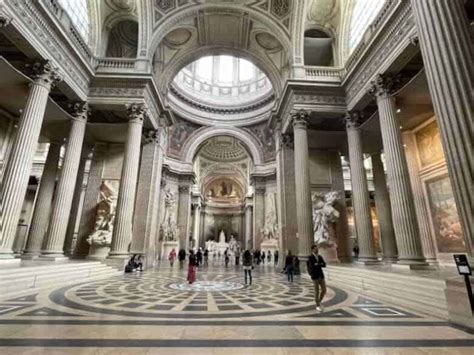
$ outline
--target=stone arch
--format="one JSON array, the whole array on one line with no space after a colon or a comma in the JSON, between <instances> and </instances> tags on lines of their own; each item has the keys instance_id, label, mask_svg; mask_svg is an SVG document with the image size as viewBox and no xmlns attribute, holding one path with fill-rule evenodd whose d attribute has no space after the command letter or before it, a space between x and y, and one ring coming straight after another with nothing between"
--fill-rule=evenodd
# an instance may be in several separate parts
<instances>
[{"instance_id":1,"label":"stone arch","mask_svg":"<svg viewBox=\"0 0 474 355\"><path fill-rule=\"evenodd\" d=\"M109 45L109 41L112 30L122 22L134 22L138 24L138 35L137 39L138 41L141 31L140 27L140 22L136 15L132 13L115 13L105 18L102 28L101 41L102 45L100 47L101 52L101 56L106 56L106 52Z\"/></svg>"},{"instance_id":2,"label":"stone arch","mask_svg":"<svg viewBox=\"0 0 474 355\"><path fill-rule=\"evenodd\" d=\"M261 165L263 162L263 154L260 149L257 141L248 133L239 128L229 127L217 127L215 126L196 131L195 133L188 138L183 148L185 152L184 161L186 163L192 164L195 156L204 142L210 138L218 136L230 136L240 140L247 149L249 154L253 161L253 165Z\"/></svg>"}]
</instances>

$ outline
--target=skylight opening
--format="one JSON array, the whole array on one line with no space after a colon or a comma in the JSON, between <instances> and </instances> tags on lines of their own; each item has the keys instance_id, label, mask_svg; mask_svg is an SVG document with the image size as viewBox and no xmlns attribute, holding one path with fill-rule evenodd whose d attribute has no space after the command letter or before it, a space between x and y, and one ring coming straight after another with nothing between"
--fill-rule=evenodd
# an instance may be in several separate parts
<instances>
[{"instance_id":1,"label":"skylight opening","mask_svg":"<svg viewBox=\"0 0 474 355\"><path fill-rule=\"evenodd\" d=\"M383 0L356 0L353 10L351 20L350 28L349 45L349 49L351 53L355 49L362 39L367 29L373 22L386 2Z\"/></svg>"},{"instance_id":2,"label":"skylight opening","mask_svg":"<svg viewBox=\"0 0 474 355\"><path fill-rule=\"evenodd\" d=\"M88 43L89 37L89 27L90 23L88 11L88 7L87 0L58 0L60 5L69 17L74 27L79 33L86 43Z\"/></svg>"}]
</instances>

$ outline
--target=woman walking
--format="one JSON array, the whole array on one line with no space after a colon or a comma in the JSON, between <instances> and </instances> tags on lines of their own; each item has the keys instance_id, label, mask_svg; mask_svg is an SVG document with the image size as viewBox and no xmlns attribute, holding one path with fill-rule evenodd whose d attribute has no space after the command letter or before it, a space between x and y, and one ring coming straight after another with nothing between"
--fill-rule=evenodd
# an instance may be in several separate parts
<instances>
[{"instance_id":1,"label":"woman walking","mask_svg":"<svg viewBox=\"0 0 474 355\"><path fill-rule=\"evenodd\" d=\"M294 274L294 257L292 254L291 249L290 251L289 249L288 254L285 260L285 269L287 274L288 282L293 282Z\"/></svg>"},{"instance_id":2,"label":"woman walking","mask_svg":"<svg viewBox=\"0 0 474 355\"><path fill-rule=\"evenodd\" d=\"M194 254L193 250L190 250L189 258L188 273L187 280L189 283L190 284L194 283L196 281L196 277L197 261L196 257Z\"/></svg>"},{"instance_id":3,"label":"woman walking","mask_svg":"<svg viewBox=\"0 0 474 355\"><path fill-rule=\"evenodd\" d=\"M249 250L246 250L243 255L243 266L245 277L245 284L246 286L249 279L249 285L253 284L252 283L252 278L253 260L252 255Z\"/></svg>"},{"instance_id":4,"label":"woman walking","mask_svg":"<svg viewBox=\"0 0 474 355\"><path fill-rule=\"evenodd\" d=\"M170 252L168 256L168 259L170 263L170 267L173 267L174 262L177 256L175 249L173 248Z\"/></svg>"}]
</instances>

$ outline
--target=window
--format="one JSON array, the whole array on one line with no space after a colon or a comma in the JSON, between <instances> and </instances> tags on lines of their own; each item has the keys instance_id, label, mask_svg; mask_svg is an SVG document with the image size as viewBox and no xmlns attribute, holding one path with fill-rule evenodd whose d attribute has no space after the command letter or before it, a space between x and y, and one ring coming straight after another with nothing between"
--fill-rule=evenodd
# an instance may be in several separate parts
<instances>
[{"instance_id":1,"label":"window","mask_svg":"<svg viewBox=\"0 0 474 355\"><path fill-rule=\"evenodd\" d=\"M68 15L72 23L75 28L86 42L88 42L89 30L89 22L88 7L87 0L58 0L60 5Z\"/></svg>"},{"instance_id":2,"label":"window","mask_svg":"<svg viewBox=\"0 0 474 355\"><path fill-rule=\"evenodd\" d=\"M349 41L349 49L351 53L360 42L364 34L367 29L372 23L386 2L382 0L355 0L354 8L353 9L351 19Z\"/></svg>"}]
</instances>

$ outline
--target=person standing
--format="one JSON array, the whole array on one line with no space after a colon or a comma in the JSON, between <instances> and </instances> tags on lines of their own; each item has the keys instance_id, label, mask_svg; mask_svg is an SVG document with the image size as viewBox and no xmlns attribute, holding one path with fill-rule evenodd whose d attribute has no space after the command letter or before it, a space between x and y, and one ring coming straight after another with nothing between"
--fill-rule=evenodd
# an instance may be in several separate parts
<instances>
[{"instance_id":1,"label":"person standing","mask_svg":"<svg viewBox=\"0 0 474 355\"><path fill-rule=\"evenodd\" d=\"M225 265L226 269L228 266L230 258L229 253L229 249L227 248L224 253Z\"/></svg>"},{"instance_id":2,"label":"person standing","mask_svg":"<svg viewBox=\"0 0 474 355\"><path fill-rule=\"evenodd\" d=\"M180 249L178 253L178 257L180 268L183 268L186 256L186 251L184 249Z\"/></svg>"},{"instance_id":3,"label":"person standing","mask_svg":"<svg viewBox=\"0 0 474 355\"><path fill-rule=\"evenodd\" d=\"M253 284L252 283L252 278L253 260L252 255L250 251L246 250L243 255L243 266L245 278L245 284L246 286L249 280L249 285Z\"/></svg>"},{"instance_id":4,"label":"person standing","mask_svg":"<svg viewBox=\"0 0 474 355\"><path fill-rule=\"evenodd\" d=\"M236 266L240 265L240 261L241 253L240 247L239 249L238 247L235 253L235 264Z\"/></svg>"},{"instance_id":5,"label":"person standing","mask_svg":"<svg viewBox=\"0 0 474 355\"><path fill-rule=\"evenodd\" d=\"M207 266L209 265L208 260L209 262L209 251L210 250L206 249L204 251L204 266L208 267Z\"/></svg>"},{"instance_id":6,"label":"person standing","mask_svg":"<svg viewBox=\"0 0 474 355\"><path fill-rule=\"evenodd\" d=\"M294 257L292 254L291 249L290 251L289 249L288 254L285 260L285 270L287 274L288 282L293 282L294 276Z\"/></svg>"},{"instance_id":7,"label":"person standing","mask_svg":"<svg viewBox=\"0 0 474 355\"><path fill-rule=\"evenodd\" d=\"M309 257L307 263L308 271L314 284L315 290L315 295L316 309L319 313L323 311L323 307L321 303L326 293L326 286L324 274L322 268L326 267L326 263L321 255L319 255L319 251L318 247L315 243L312 247L312 253Z\"/></svg>"},{"instance_id":8,"label":"person standing","mask_svg":"<svg viewBox=\"0 0 474 355\"><path fill-rule=\"evenodd\" d=\"M170 267L173 267L174 263L174 262L176 259L177 255L174 247L170 252L168 256L168 259L170 263Z\"/></svg>"},{"instance_id":9,"label":"person standing","mask_svg":"<svg viewBox=\"0 0 474 355\"><path fill-rule=\"evenodd\" d=\"M199 266L201 266L203 261L203 256L201 248L199 248L196 254L197 264Z\"/></svg>"},{"instance_id":10,"label":"person standing","mask_svg":"<svg viewBox=\"0 0 474 355\"><path fill-rule=\"evenodd\" d=\"M275 268L278 264L279 258L279 251L277 250L275 250L274 255L274 262Z\"/></svg>"},{"instance_id":11,"label":"person standing","mask_svg":"<svg viewBox=\"0 0 474 355\"><path fill-rule=\"evenodd\" d=\"M190 283L188 284L193 284L196 280L196 279L197 259L192 249L189 253L189 259L188 272L187 281Z\"/></svg>"},{"instance_id":12,"label":"person standing","mask_svg":"<svg viewBox=\"0 0 474 355\"><path fill-rule=\"evenodd\" d=\"M262 251L261 254L261 260L262 264L265 264L265 261L266 255L264 251Z\"/></svg>"},{"instance_id":13,"label":"person standing","mask_svg":"<svg viewBox=\"0 0 474 355\"><path fill-rule=\"evenodd\" d=\"M270 250L268 250L267 255L267 260L269 264L270 264L272 256L272 254Z\"/></svg>"}]
</instances>

